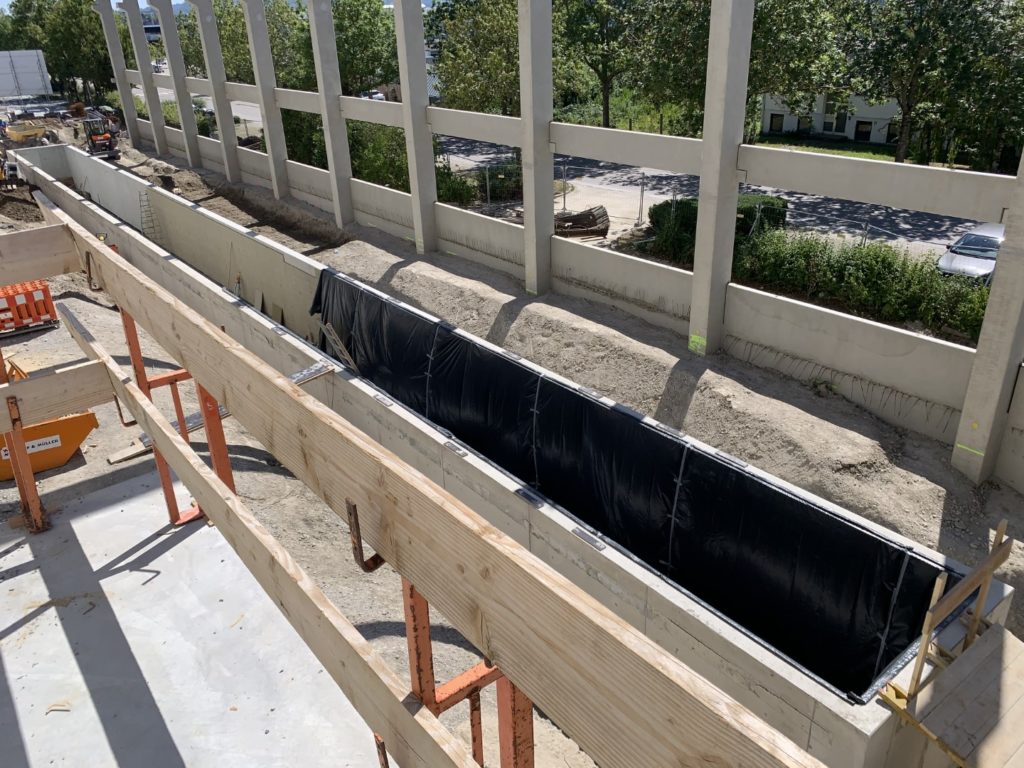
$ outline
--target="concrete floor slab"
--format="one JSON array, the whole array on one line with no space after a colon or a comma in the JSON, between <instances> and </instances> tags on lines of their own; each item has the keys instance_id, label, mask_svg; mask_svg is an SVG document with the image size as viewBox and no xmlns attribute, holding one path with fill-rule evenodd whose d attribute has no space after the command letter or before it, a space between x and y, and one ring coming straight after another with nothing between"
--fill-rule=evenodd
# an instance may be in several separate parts
<instances>
[{"instance_id":1,"label":"concrete floor slab","mask_svg":"<svg viewBox=\"0 0 1024 768\"><path fill-rule=\"evenodd\" d=\"M180 766L376 766L372 733L215 528L197 522L179 529L170 527L155 473L86 496L56 515L52 531L30 537L22 530L0 529L0 763L9 768L46 765L175 767Z\"/></svg>"}]
</instances>

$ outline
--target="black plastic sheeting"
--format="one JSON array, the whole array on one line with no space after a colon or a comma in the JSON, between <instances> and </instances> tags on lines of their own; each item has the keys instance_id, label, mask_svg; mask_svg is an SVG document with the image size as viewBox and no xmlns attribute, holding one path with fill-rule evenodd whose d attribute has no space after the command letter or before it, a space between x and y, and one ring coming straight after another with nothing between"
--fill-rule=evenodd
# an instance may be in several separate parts
<instances>
[{"instance_id":1,"label":"black plastic sheeting","mask_svg":"<svg viewBox=\"0 0 1024 768\"><path fill-rule=\"evenodd\" d=\"M610 405L584 390L568 385L445 324L417 312L332 270L323 270L311 311L333 327L352 358L360 375L558 505L595 532L609 540L820 681L856 701L864 701L916 643L939 566L763 476L730 457L700 445L620 405ZM320 349L335 355L321 333Z\"/></svg>"}]
</instances>

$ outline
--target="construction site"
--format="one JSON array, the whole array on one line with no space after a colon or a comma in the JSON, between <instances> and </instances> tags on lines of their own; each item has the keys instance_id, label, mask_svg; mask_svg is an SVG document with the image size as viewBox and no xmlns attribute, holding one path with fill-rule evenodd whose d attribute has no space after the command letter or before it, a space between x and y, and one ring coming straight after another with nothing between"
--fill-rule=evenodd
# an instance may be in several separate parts
<instances>
[{"instance_id":1,"label":"construction site","mask_svg":"<svg viewBox=\"0 0 1024 768\"><path fill-rule=\"evenodd\" d=\"M226 82L213 13L199 13L207 78L187 77L173 24L164 25L168 73L154 73L136 0L124 1L137 69L127 69L112 6L97 4L125 115L117 143L102 125L47 145L8 149L21 186L0 191L0 432L0 762L5 766L499 766L509 768L676 766L918 768L1024 766L1024 602L1024 555L1013 539L1024 527L1024 389L1016 386L1024 359L1024 178L888 163L742 144L753 3L713 0L702 140L555 123L551 114L551 3L519 1L521 118L455 111L428 104L421 4L394 0L402 103L342 95L330 4L308 4L318 91L278 89L260 0L243 2L256 84ZM739 183L819 193L838 176L849 199L1007 225L978 347L970 348L730 282ZM557 235L552 196L555 152L700 175L700 207L692 272ZM441 134L520 148L525 192L521 224L438 203L432 141ZM346 119L404 128L411 194L352 178ZM322 116L329 169L290 161L281 128L282 108ZM232 99L259 104L266 152L238 146L230 115ZM214 103L219 138L198 136L190 102L199 93ZM158 89L173 90L183 126L163 125ZM142 92L150 120L134 113L133 88ZM170 0L151 3L172 20Z\"/></svg>"}]
</instances>

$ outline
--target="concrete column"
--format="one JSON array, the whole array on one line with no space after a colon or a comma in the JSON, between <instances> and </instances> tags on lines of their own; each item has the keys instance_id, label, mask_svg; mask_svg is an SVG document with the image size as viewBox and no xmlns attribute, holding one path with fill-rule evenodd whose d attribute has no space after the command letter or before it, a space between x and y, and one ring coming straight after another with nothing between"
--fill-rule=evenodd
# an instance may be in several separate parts
<instances>
[{"instance_id":1,"label":"concrete column","mask_svg":"<svg viewBox=\"0 0 1024 768\"><path fill-rule=\"evenodd\" d=\"M1021 162L1011 206L1006 216L1005 238L1000 250L959 424L952 456L952 464L977 484L990 477L995 467L1004 434L1011 397L1024 398L1024 380L1018 380L1024 356L1024 161Z\"/></svg>"},{"instance_id":2,"label":"concrete column","mask_svg":"<svg viewBox=\"0 0 1024 768\"><path fill-rule=\"evenodd\" d=\"M153 139L157 154L164 155L168 153L164 121L158 92L153 79L153 69L142 19L137 0L124 0L117 5L126 13L130 35L137 65L141 75L143 95L149 115L153 133Z\"/></svg>"},{"instance_id":3,"label":"concrete column","mask_svg":"<svg viewBox=\"0 0 1024 768\"><path fill-rule=\"evenodd\" d=\"M423 18L420 0L395 0L394 7L402 100L403 119L408 162L416 247L419 254L437 249L434 206L437 196L432 136L427 121L428 103Z\"/></svg>"},{"instance_id":4,"label":"concrete column","mask_svg":"<svg viewBox=\"0 0 1024 768\"><path fill-rule=\"evenodd\" d=\"M272 188L276 198L281 199L289 194L287 167L287 150L281 112L277 106L275 92L276 78L263 0L244 0L242 5L245 16L250 50L258 94L265 146L269 161Z\"/></svg>"},{"instance_id":5,"label":"concrete column","mask_svg":"<svg viewBox=\"0 0 1024 768\"><path fill-rule=\"evenodd\" d=\"M330 0L308 0L308 11L314 60L321 111L336 224L340 228L354 220L351 186L352 174L346 123L342 115L340 99L342 91L333 15Z\"/></svg>"},{"instance_id":6,"label":"concrete column","mask_svg":"<svg viewBox=\"0 0 1024 768\"><path fill-rule=\"evenodd\" d=\"M737 163L739 146L742 142L754 8L754 0L712 0L698 213L689 330L689 350L700 355L715 352L722 347L726 291L731 278L738 197Z\"/></svg>"},{"instance_id":7,"label":"concrete column","mask_svg":"<svg viewBox=\"0 0 1024 768\"><path fill-rule=\"evenodd\" d=\"M551 287L551 240L554 234L553 203L554 166L550 140L550 124L553 118L552 55L552 15L551 0L519 0L518 12L524 209L524 227L525 285L528 292L537 295L548 292Z\"/></svg>"},{"instance_id":8,"label":"concrete column","mask_svg":"<svg viewBox=\"0 0 1024 768\"><path fill-rule=\"evenodd\" d=\"M186 72L172 0L149 0L150 6L154 8L158 14L162 38L166 53L169 71L173 84L179 115L179 119L184 139L186 156L189 165L194 168L203 166L199 150L197 126L190 93L185 82Z\"/></svg>"},{"instance_id":9,"label":"concrete column","mask_svg":"<svg viewBox=\"0 0 1024 768\"><path fill-rule=\"evenodd\" d=\"M241 181L241 176L237 152L237 141L230 102L227 97L225 88L226 76L218 30L211 0L188 0L196 7L200 37L208 79L211 85L213 103L220 142L225 176L228 182L237 183Z\"/></svg>"},{"instance_id":10,"label":"concrete column","mask_svg":"<svg viewBox=\"0 0 1024 768\"><path fill-rule=\"evenodd\" d=\"M138 147L142 140L137 121L137 115L130 83L127 78L125 61L113 9L108 0L102 0L93 5L93 9L100 17L106 43L117 89L122 105L125 127L133 146Z\"/></svg>"}]
</instances>

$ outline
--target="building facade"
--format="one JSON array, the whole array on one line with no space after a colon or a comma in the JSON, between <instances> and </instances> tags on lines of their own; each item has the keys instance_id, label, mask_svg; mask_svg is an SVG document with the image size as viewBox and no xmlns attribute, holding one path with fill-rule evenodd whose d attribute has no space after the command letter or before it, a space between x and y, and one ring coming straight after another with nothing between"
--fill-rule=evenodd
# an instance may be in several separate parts
<instances>
[{"instance_id":1,"label":"building facade","mask_svg":"<svg viewBox=\"0 0 1024 768\"><path fill-rule=\"evenodd\" d=\"M811 113L801 115L792 111L775 95L765 95L762 100L761 131L765 134L799 133L824 138L832 138L877 143L894 142L898 136L899 126L899 107L895 99L879 104L871 104L856 95L848 100L838 100L826 95L817 95Z\"/></svg>"}]
</instances>

